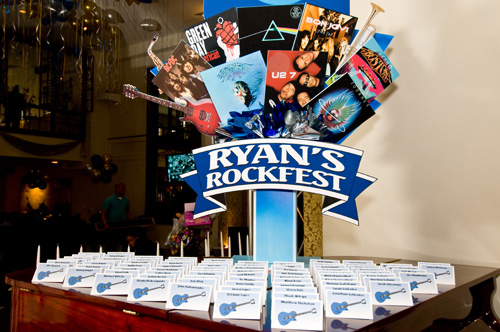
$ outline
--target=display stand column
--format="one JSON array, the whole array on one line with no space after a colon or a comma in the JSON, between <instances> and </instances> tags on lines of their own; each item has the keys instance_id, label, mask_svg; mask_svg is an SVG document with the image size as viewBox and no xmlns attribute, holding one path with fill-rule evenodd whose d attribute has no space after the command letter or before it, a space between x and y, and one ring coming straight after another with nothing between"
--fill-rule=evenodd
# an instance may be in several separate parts
<instances>
[{"instance_id":1,"label":"display stand column","mask_svg":"<svg viewBox=\"0 0 500 332\"><path fill-rule=\"evenodd\" d=\"M253 246L253 259L256 261L267 261L270 263L277 261L282 261L295 262L297 258L297 240L296 191L276 190L256 190L254 193L253 206L254 214L253 225L254 229Z\"/></svg>"}]
</instances>

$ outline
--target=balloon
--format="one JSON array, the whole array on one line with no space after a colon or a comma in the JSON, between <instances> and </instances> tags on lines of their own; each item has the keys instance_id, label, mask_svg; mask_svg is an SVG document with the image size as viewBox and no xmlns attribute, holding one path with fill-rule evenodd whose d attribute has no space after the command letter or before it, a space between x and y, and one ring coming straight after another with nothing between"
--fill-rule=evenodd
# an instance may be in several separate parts
<instances>
[{"instance_id":1,"label":"balloon","mask_svg":"<svg viewBox=\"0 0 500 332\"><path fill-rule=\"evenodd\" d=\"M104 164L103 160L101 156L97 154L93 154L95 155L92 155L90 160L92 165L94 169L98 170L102 169L102 168Z\"/></svg>"},{"instance_id":2,"label":"balloon","mask_svg":"<svg viewBox=\"0 0 500 332\"><path fill-rule=\"evenodd\" d=\"M72 9L74 4L73 1L74 0L63 0L62 2L64 7L68 10L71 10Z\"/></svg>"},{"instance_id":3,"label":"balloon","mask_svg":"<svg viewBox=\"0 0 500 332\"><path fill-rule=\"evenodd\" d=\"M111 182L112 176L110 172L106 171L102 171L101 174L101 179L104 183L108 183Z\"/></svg>"},{"instance_id":4,"label":"balloon","mask_svg":"<svg viewBox=\"0 0 500 332\"><path fill-rule=\"evenodd\" d=\"M59 22L63 22L68 21L71 17L75 16L75 11L73 10L68 10L64 8L61 9L61 10L57 12L56 17L56 18Z\"/></svg>"},{"instance_id":5,"label":"balloon","mask_svg":"<svg viewBox=\"0 0 500 332\"><path fill-rule=\"evenodd\" d=\"M118 168L116 164L110 164L111 168L111 174L116 174L118 170Z\"/></svg>"},{"instance_id":6,"label":"balloon","mask_svg":"<svg viewBox=\"0 0 500 332\"><path fill-rule=\"evenodd\" d=\"M112 160L112 156L109 154L105 154L101 157L103 157L103 160L105 165L107 164L111 164Z\"/></svg>"},{"instance_id":7,"label":"balloon","mask_svg":"<svg viewBox=\"0 0 500 332\"><path fill-rule=\"evenodd\" d=\"M93 169L92 164L90 163L86 163L83 168L83 169L85 173L90 175Z\"/></svg>"},{"instance_id":8,"label":"balloon","mask_svg":"<svg viewBox=\"0 0 500 332\"><path fill-rule=\"evenodd\" d=\"M85 0L84 2L83 0L83 8L86 12L90 12L98 8L98 7L94 1L89 0Z\"/></svg>"},{"instance_id":9,"label":"balloon","mask_svg":"<svg viewBox=\"0 0 500 332\"><path fill-rule=\"evenodd\" d=\"M116 10L112 9L108 9L106 10L105 11L105 17L106 23L116 24L119 23L124 23L124 19L123 18Z\"/></svg>"},{"instance_id":10,"label":"balloon","mask_svg":"<svg viewBox=\"0 0 500 332\"><path fill-rule=\"evenodd\" d=\"M94 169L91 176L93 181L99 181L101 177L101 171L98 169Z\"/></svg>"}]
</instances>

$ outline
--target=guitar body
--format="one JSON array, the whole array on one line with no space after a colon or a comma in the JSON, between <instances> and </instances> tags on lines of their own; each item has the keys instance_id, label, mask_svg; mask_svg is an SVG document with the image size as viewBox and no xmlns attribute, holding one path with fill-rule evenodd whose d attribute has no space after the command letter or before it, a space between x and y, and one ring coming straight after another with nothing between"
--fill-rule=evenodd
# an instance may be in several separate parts
<instances>
[{"instance_id":1,"label":"guitar body","mask_svg":"<svg viewBox=\"0 0 500 332\"><path fill-rule=\"evenodd\" d=\"M413 289L418 288L418 283L415 281L414 281L410 283L411 290L415 290Z\"/></svg>"},{"instance_id":2,"label":"guitar body","mask_svg":"<svg viewBox=\"0 0 500 332\"><path fill-rule=\"evenodd\" d=\"M193 109L192 114L186 111L185 116L180 118L181 121L187 121L193 123L199 132L206 135L212 136L216 135L216 130L219 126L220 119L211 99L203 99L196 102L184 99L187 103L189 107Z\"/></svg>"},{"instance_id":3,"label":"guitar body","mask_svg":"<svg viewBox=\"0 0 500 332\"><path fill-rule=\"evenodd\" d=\"M386 292L376 292L375 296L376 300L380 303L384 302L386 299L390 299L390 295L389 291L384 291Z\"/></svg>"},{"instance_id":4,"label":"guitar body","mask_svg":"<svg viewBox=\"0 0 500 332\"><path fill-rule=\"evenodd\" d=\"M225 316L229 314L230 312L235 311L236 311L236 303L234 302L230 303L232 304L228 304L224 303L220 305L219 310L221 314L221 315Z\"/></svg>"},{"instance_id":5,"label":"guitar body","mask_svg":"<svg viewBox=\"0 0 500 332\"><path fill-rule=\"evenodd\" d=\"M183 303L187 303L188 294L183 294L185 295L175 295L172 300L173 305L175 306L179 306Z\"/></svg>"},{"instance_id":6,"label":"guitar body","mask_svg":"<svg viewBox=\"0 0 500 332\"><path fill-rule=\"evenodd\" d=\"M111 287L111 282L107 282L109 283L100 283L97 287L96 289L98 293L103 293L103 292Z\"/></svg>"},{"instance_id":7,"label":"guitar body","mask_svg":"<svg viewBox=\"0 0 500 332\"><path fill-rule=\"evenodd\" d=\"M39 272L38 276L38 280L41 280L45 278L50 275L50 271L41 271L43 272Z\"/></svg>"},{"instance_id":8,"label":"guitar body","mask_svg":"<svg viewBox=\"0 0 500 332\"><path fill-rule=\"evenodd\" d=\"M338 315L344 311L347 311L347 302L343 301L345 302L340 303L336 302L332 303L331 308L332 312L336 315Z\"/></svg>"},{"instance_id":9,"label":"guitar body","mask_svg":"<svg viewBox=\"0 0 500 332\"><path fill-rule=\"evenodd\" d=\"M71 277L70 277L68 281L68 284L72 286L81 281L82 277L83 276L73 277L75 276Z\"/></svg>"},{"instance_id":10,"label":"guitar body","mask_svg":"<svg viewBox=\"0 0 500 332\"><path fill-rule=\"evenodd\" d=\"M289 312L291 313L281 312L278 316L278 320L281 325L286 325L290 322L292 321L296 321L295 316L297 315L295 311Z\"/></svg>"},{"instance_id":11,"label":"guitar body","mask_svg":"<svg viewBox=\"0 0 500 332\"><path fill-rule=\"evenodd\" d=\"M149 289L150 288L146 287L144 288L137 288L133 291L133 295L135 299L139 299L140 298L144 295L148 293Z\"/></svg>"}]
</instances>

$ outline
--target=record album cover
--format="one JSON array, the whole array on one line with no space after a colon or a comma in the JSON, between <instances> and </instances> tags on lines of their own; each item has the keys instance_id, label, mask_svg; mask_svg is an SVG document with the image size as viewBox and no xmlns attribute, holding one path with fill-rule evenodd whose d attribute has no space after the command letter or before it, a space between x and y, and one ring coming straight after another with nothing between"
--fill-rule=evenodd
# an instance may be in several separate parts
<instances>
[{"instance_id":1,"label":"record album cover","mask_svg":"<svg viewBox=\"0 0 500 332\"><path fill-rule=\"evenodd\" d=\"M210 98L200 73L205 70L211 68L210 64L191 48L183 39L177 46L162 68L155 77L152 82L168 96L172 100L177 101L182 98L194 101L198 101L202 99Z\"/></svg>"},{"instance_id":2,"label":"record album cover","mask_svg":"<svg viewBox=\"0 0 500 332\"><path fill-rule=\"evenodd\" d=\"M230 113L235 112L240 114L243 112L253 110L259 110L263 108L265 86L266 66L262 57L261 53L258 51L212 68L201 73L221 121L222 126L228 125L228 120L232 117Z\"/></svg>"},{"instance_id":3,"label":"record album cover","mask_svg":"<svg viewBox=\"0 0 500 332\"><path fill-rule=\"evenodd\" d=\"M294 4L292 5L262 6L250 7L241 7L237 8L239 29L239 35L241 46L241 55L245 55L260 50L265 61L267 60L267 50L292 50L293 45L302 14L304 4Z\"/></svg>"},{"instance_id":4,"label":"record album cover","mask_svg":"<svg viewBox=\"0 0 500 332\"><path fill-rule=\"evenodd\" d=\"M327 85L332 84L339 77L347 73L356 84L367 101L372 102L376 97L400 75L374 38L370 38L367 43L355 54L333 75L326 81Z\"/></svg>"},{"instance_id":5,"label":"record album cover","mask_svg":"<svg viewBox=\"0 0 500 332\"><path fill-rule=\"evenodd\" d=\"M279 103L292 103L296 101L303 106L302 100L307 96L307 102L324 89L326 64L328 54L326 52L312 51L289 51L269 50L268 55L266 82L266 97L264 107L266 113L270 113ZM298 70L296 63L306 62L307 66L303 66L302 70ZM284 110L290 109L287 106Z\"/></svg>"},{"instance_id":6,"label":"record album cover","mask_svg":"<svg viewBox=\"0 0 500 332\"><path fill-rule=\"evenodd\" d=\"M184 29L184 37L190 46L195 51L213 66L221 64L240 57L240 48L238 34L239 29L238 24L238 20L236 8L230 8L230 9L208 18L201 22Z\"/></svg>"},{"instance_id":7,"label":"record album cover","mask_svg":"<svg viewBox=\"0 0 500 332\"><path fill-rule=\"evenodd\" d=\"M370 106L349 75L344 75L328 87L313 99L307 106L312 108L313 111L332 134L332 143L338 143L355 130L359 126L369 118L374 115L374 111Z\"/></svg>"},{"instance_id":8,"label":"record album cover","mask_svg":"<svg viewBox=\"0 0 500 332\"><path fill-rule=\"evenodd\" d=\"M338 12L333 10L313 5L307 3L304 7L304 11L299 25L298 32L294 44L293 50L307 50L324 51L328 52L328 64L326 76L330 76L334 73L341 59L344 51L350 43L352 38L357 21L356 17Z\"/></svg>"}]
</instances>

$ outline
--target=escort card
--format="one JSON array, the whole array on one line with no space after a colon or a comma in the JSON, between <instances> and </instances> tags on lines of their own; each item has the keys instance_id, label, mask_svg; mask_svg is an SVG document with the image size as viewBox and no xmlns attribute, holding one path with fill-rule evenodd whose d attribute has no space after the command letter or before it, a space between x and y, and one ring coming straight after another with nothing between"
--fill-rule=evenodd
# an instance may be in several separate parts
<instances>
[{"instance_id":1,"label":"escort card","mask_svg":"<svg viewBox=\"0 0 500 332\"><path fill-rule=\"evenodd\" d=\"M287 293L273 292L272 296L274 297L272 298L280 298L292 300L319 300L319 294L317 293Z\"/></svg>"},{"instance_id":2,"label":"escort card","mask_svg":"<svg viewBox=\"0 0 500 332\"><path fill-rule=\"evenodd\" d=\"M222 286L220 290L234 292L259 292L261 295L261 306L265 305L266 298L265 294L266 294L267 289L260 287L253 287L249 286L245 287L235 286Z\"/></svg>"},{"instance_id":3,"label":"escort card","mask_svg":"<svg viewBox=\"0 0 500 332\"><path fill-rule=\"evenodd\" d=\"M392 276L382 276L384 277L376 276L364 276L363 279L363 286L364 284L367 288L367 291L370 291L369 287L370 285L370 281L389 282L399 282L403 281L400 277Z\"/></svg>"},{"instance_id":4,"label":"escort card","mask_svg":"<svg viewBox=\"0 0 500 332\"><path fill-rule=\"evenodd\" d=\"M67 271L65 279L62 286L66 288L75 287L89 288L93 286L95 279L97 273L101 273L103 269L97 268L90 268L70 267Z\"/></svg>"},{"instance_id":5,"label":"escort card","mask_svg":"<svg viewBox=\"0 0 500 332\"><path fill-rule=\"evenodd\" d=\"M409 282L385 282L371 281L369 286L372 297L372 303L377 304L384 303L384 305L389 305L412 306L413 302L410 290Z\"/></svg>"},{"instance_id":6,"label":"escort card","mask_svg":"<svg viewBox=\"0 0 500 332\"><path fill-rule=\"evenodd\" d=\"M168 282L176 282L176 276L173 274L151 274L147 272L148 273L140 274L139 276L140 278L157 279L166 279L170 281Z\"/></svg>"},{"instance_id":7,"label":"escort card","mask_svg":"<svg viewBox=\"0 0 500 332\"><path fill-rule=\"evenodd\" d=\"M129 269L123 268L125 269L115 268L113 269L108 269L103 272L103 273L112 274L131 274L132 277L138 277L140 273L140 271L139 270Z\"/></svg>"},{"instance_id":8,"label":"escort card","mask_svg":"<svg viewBox=\"0 0 500 332\"><path fill-rule=\"evenodd\" d=\"M93 268L99 268L106 269L110 269L114 267L114 263L112 262L105 262L95 261L92 261L81 264L79 264L78 267Z\"/></svg>"},{"instance_id":9,"label":"escort card","mask_svg":"<svg viewBox=\"0 0 500 332\"><path fill-rule=\"evenodd\" d=\"M434 274L430 273L401 272L400 275L401 280L409 282L411 292L415 294L417 293L424 294L438 294L438 290Z\"/></svg>"},{"instance_id":10,"label":"escort card","mask_svg":"<svg viewBox=\"0 0 500 332\"><path fill-rule=\"evenodd\" d=\"M273 301L271 313L271 328L282 329L306 330L319 331L323 331L323 306L321 301L298 301L276 298Z\"/></svg>"},{"instance_id":11,"label":"escort card","mask_svg":"<svg viewBox=\"0 0 500 332\"><path fill-rule=\"evenodd\" d=\"M212 286L208 285L193 285L177 283L171 283L168 292L166 305L166 309L174 309L195 310L208 311L210 304Z\"/></svg>"},{"instance_id":12,"label":"escort card","mask_svg":"<svg viewBox=\"0 0 500 332\"><path fill-rule=\"evenodd\" d=\"M450 265L425 264L420 264L419 262L419 267L429 273L433 273L435 277L437 284L446 285L455 285L455 278L454 267Z\"/></svg>"},{"instance_id":13,"label":"escort card","mask_svg":"<svg viewBox=\"0 0 500 332\"><path fill-rule=\"evenodd\" d=\"M68 264L60 264L40 263L36 269L32 279L32 283L51 282L60 282L62 283L65 277L66 272L69 266Z\"/></svg>"},{"instance_id":14,"label":"escort card","mask_svg":"<svg viewBox=\"0 0 500 332\"><path fill-rule=\"evenodd\" d=\"M213 318L242 319L260 319L262 306L261 305L262 300L260 292L237 292L220 290L216 292L213 315Z\"/></svg>"},{"instance_id":15,"label":"escort card","mask_svg":"<svg viewBox=\"0 0 500 332\"><path fill-rule=\"evenodd\" d=\"M366 292L349 292L327 291L325 295L325 316L328 317L347 318L366 319L373 319L373 312L371 302L370 293Z\"/></svg>"},{"instance_id":16,"label":"escort card","mask_svg":"<svg viewBox=\"0 0 500 332\"><path fill-rule=\"evenodd\" d=\"M143 278L134 278L131 280L131 284L127 298L127 301L137 301L141 302L146 301L167 301L167 290L169 283L169 279Z\"/></svg>"},{"instance_id":17,"label":"escort card","mask_svg":"<svg viewBox=\"0 0 500 332\"><path fill-rule=\"evenodd\" d=\"M54 264L68 264L70 268L71 267L76 267L78 263L78 260L72 259L61 259L55 260L49 259L45 262L47 263Z\"/></svg>"},{"instance_id":18,"label":"escort card","mask_svg":"<svg viewBox=\"0 0 500 332\"><path fill-rule=\"evenodd\" d=\"M132 278L132 274L118 274L98 273L95 278L93 286L91 290L91 295L96 295L100 296L105 295L127 295L130 284Z\"/></svg>"},{"instance_id":19,"label":"escort card","mask_svg":"<svg viewBox=\"0 0 500 332\"><path fill-rule=\"evenodd\" d=\"M212 293L210 301L212 304L215 300L215 292L218 288L219 287L217 278L200 278L185 276L186 277L179 278L178 281L179 283L190 284L200 284L200 285L204 284L211 285L213 290Z\"/></svg>"}]
</instances>

